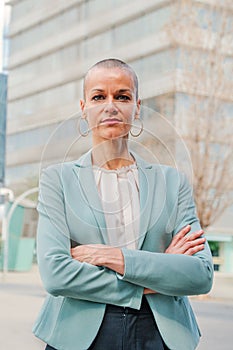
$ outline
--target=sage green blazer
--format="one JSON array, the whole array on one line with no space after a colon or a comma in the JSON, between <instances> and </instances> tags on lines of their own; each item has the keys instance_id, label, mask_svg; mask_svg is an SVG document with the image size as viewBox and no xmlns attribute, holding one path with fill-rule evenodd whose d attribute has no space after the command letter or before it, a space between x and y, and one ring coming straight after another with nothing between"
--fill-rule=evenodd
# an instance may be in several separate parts
<instances>
[{"instance_id":1,"label":"sage green blazer","mask_svg":"<svg viewBox=\"0 0 233 350\"><path fill-rule=\"evenodd\" d=\"M200 333L192 310L186 295L194 295L206 293L212 288L213 269L211 255L207 242L204 250L192 256L165 254L163 253L176 233L189 223L193 232L200 229L192 196L192 191L184 175L171 167L149 164L134 154L139 172L139 188L141 217L138 250L122 249L125 261L125 274L122 276L109 269L79 262L71 258L70 251L71 244L86 244L95 243L108 244L105 220L93 174L91 160L90 150L78 160L48 167L41 176L38 208L39 216L37 242L39 269L44 286L48 294L33 329L35 335L58 350L83 350L89 347L96 335L103 319L106 303L139 309L145 287L155 290L159 293L146 296L161 334L170 350L194 350L198 344Z\"/></svg>"}]
</instances>

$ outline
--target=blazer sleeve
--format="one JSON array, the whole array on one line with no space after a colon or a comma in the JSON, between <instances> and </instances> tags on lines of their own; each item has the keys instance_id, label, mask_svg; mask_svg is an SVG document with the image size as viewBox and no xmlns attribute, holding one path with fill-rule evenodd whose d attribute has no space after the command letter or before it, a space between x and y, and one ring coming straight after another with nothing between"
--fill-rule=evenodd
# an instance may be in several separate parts
<instances>
[{"instance_id":1,"label":"blazer sleeve","mask_svg":"<svg viewBox=\"0 0 233 350\"><path fill-rule=\"evenodd\" d=\"M140 250L137 251L122 249L125 262L125 271L124 276L118 275L118 278L152 289L162 294L175 296L203 294L209 292L212 286L213 276L213 266L211 253L207 242L206 241L204 249L192 256L188 256L180 254L174 254L156 253ZM173 235L177 234L182 228L189 224L191 225L191 232L195 232L201 228L196 215L195 205L192 196L192 191L186 178L183 174L180 174L180 184L178 192L177 209L176 219L174 220Z\"/></svg>"},{"instance_id":2,"label":"blazer sleeve","mask_svg":"<svg viewBox=\"0 0 233 350\"><path fill-rule=\"evenodd\" d=\"M79 299L102 303L109 303L121 306L126 306L137 309L140 308L143 291L143 287L124 281L118 279L115 272L103 267L98 267L72 259L70 252L70 234L66 219L62 185L58 170L54 165L44 171L41 177L38 206L39 217L37 233L37 251L38 263L42 281L46 290L51 294L55 296L59 295Z\"/></svg>"}]
</instances>

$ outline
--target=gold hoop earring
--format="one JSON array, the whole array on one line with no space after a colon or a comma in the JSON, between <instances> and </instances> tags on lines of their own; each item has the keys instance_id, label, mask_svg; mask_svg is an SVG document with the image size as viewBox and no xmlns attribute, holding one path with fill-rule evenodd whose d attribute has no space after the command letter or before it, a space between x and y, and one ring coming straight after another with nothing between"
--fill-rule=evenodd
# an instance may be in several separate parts
<instances>
[{"instance_id":1,"label":"gold hoop earring","mask_svg":"<svg viewBox=\"0 0 233 350\"><path fill-rule=\"evenodd\" d=\"M84 118L80 117L78 123L78 130L81 136L84 137L88 136L89 132L90 132L89 125L86 119L87 118ZM82 121L84 123L86 123L85 127L87 126L86 131L84 128L84 133L82 130L83 128L81 126Z\"/></svg>"},{"instance_id":2,"label":"gold hoop earring","mask_svg":"<svg viewBox=\"0 0 233 350\"><path fill-rule=\"evenodd\" d=\"M140 128L139 132L137 133L132 133L131 129L130 132L131 136L136 137L140 136L143 131L143 123L141 119L140 118L138 118L134 120L138 120L140 122L140 126L137 126L133 125L134 127L138 129Z\"/></svg>"}]
</instances>

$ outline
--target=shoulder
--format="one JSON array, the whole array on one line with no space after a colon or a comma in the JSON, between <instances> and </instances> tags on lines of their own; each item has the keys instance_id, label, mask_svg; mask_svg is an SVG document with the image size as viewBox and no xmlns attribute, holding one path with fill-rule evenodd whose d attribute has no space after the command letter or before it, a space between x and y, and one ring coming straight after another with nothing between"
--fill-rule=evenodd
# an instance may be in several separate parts
<instances>
[{"instance_id":1,"label":"shoulder","mask_svg":"<svg viewBox=\"0 0 233 350\"><path fill-rule=\"evenodd\" d=\"M179 170L179 169L168 165L157 163L149 162L145 160L136 154L134 152L133 155L135 159L139 169L145 170L146 169L150 169L154 175L155 179L156 182L159 183L177 187L190 186L190 182L188 178L184 172Z\"/></svg>"},{"instance_id":2,"label":"shoulder","mask_svg":"<svg viewBox=\"0 0 233 350\"><path fill-rule=\"evenodd\" d=\"M139 168L150 169L153 171L157 174L161 174L167 177L175 177L177 178L185 176L183 172L179 171L180 170L176 168L171 166L159 163L148 162L139 156L135 153L133 153L133 155Z\"/></svg>"},{"instance_id":3,"label":"shoulder","mask_svg":"<svg viewBox=\"0 0 233 350\"><path fill-rule=\"evenodd\" d=\"M41 172L41 176L46 175L55 176L61 176L72 171L73 168L82 164L89 154L89 152L86 153L81 156L81 157L76 160L71 161L67 162L64 162L53 164L43 168Z\"/></svg>"}]
</instances>

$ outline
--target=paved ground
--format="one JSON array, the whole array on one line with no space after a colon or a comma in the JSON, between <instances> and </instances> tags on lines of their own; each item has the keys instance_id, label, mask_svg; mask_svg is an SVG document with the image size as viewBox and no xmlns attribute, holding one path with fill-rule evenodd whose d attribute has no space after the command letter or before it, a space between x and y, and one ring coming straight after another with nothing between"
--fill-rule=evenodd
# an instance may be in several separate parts
<instances>
[{"instance_id":1,"label":"paved ground","mask_svg":"<svg viewBox=\"0 0 233 350\"><path fill-rule=\"evenodd\" d=\"M191 300L202 334L201 340L197 350L233 350L233 302L227 302L222 300L214 301L193 301Z\"/></svg>"},{"instance_id":2,"label":"paved ground","mask_svg":"<svg viewBox=\"0 0 233 350\"><path fill-rule=\"evenodd\" d=\"M4 282L0 272L0 350L44 350L44 344L38 340L32 335L31 330L34 321L43 302L45 294L41 285L37 268L35 265L29 273L8 273ZM233 297L232 295L232 300L227 302L223 300L201 299L190 299L195 310L203 336L200 344L197 350L233 350Z\"/></svg>"},{"instance_id":3,"label":"paved ground","mask_svg":"<svg viewBox=\"0 0 233 350\"><path fill-rule=\"evenodd\" d=\"M36 266L28 273L8 273L4 282L0 273L0 350L40 350L44 349L44 345L33 336L31 331L34 320L43 302L44 296L45 294L42 288Z\"/></svg>"}]
</instances>

